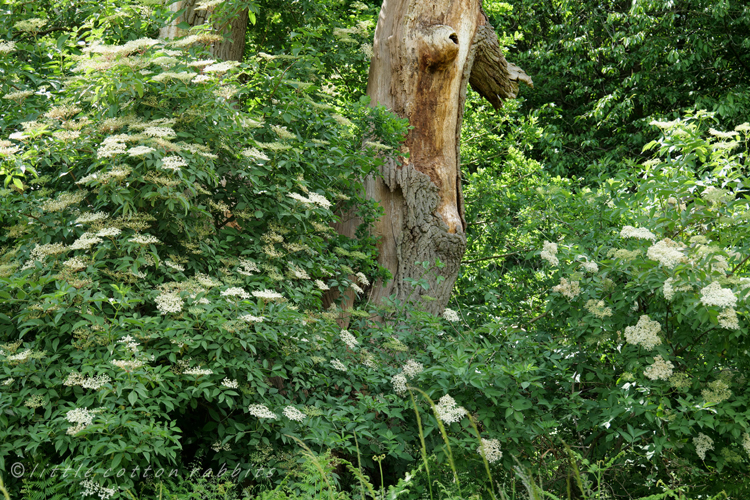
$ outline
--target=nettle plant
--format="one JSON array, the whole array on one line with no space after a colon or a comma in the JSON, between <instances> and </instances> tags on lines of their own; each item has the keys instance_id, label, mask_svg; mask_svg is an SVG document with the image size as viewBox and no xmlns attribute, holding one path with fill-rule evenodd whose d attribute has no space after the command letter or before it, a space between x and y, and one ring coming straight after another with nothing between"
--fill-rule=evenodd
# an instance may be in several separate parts
<instances>
[{"instance_id":1,"label":"nettle plant","mask_svg":"<svg viewBox=\"0 0 750 500\"><path fill-rule=\"evenodd\" d=\"M597 398L607 405L589 403L589 412L581 422L602 433L589 444L593 447L601 437L617 452L624 445L642 453L644 461L657 457L683 477L731 470L746 471L750 451L750 410L747 389L750 360L747 319L750 282L748 271L750 216L747 192L747 149L750 127L747 123L728 133L710 129L707 139L701 135L711 114L701 112L673 122L653 122L665 135L645 148L659 151L657 158L646 163L639 174L608 181L600 191L584 193L583 200L597 212L558 241L545 243L540 255L560 276L549 298L548 313L580 350L593 350L602 358L590 360L578 368L575 381L585 399Z\"/></svg>"},{"instance_id":2,"label":"nettle plant","mask_svg":"<svg viewBox=\"0 0 750 500\"><path fill-rule=\"evenodd\" d=\"M204 47L216 36L197 33L172 41L137 38L118 44L92 43L72 58L72 72L55 85L19 77L2 104L20 126L1 139L0 160L7 181L0 197L0 302L0 442L0 470L18 461L30 470L38 463L91 472L87 484L69 474L62 480L86 494L105 494L115 487L131 488L147 467L169 471L198 456L246 471L285 457L261 451L282 448L288 433L333 448L343 419L336 401L350 401L351 392L362 385L349 369L366 374L367 349L353 349L358 332L343 334L335 321L341 310L322 308L322 297L328 290L359 293L379 275L372 238L364 231L379 209L365 198L360 182L402 138L407 126L382 109L368 107L366 101L348 106L345 119L320 89L324 81L315 60L301 48L293 55L261 55L243 63L212 61ZM340 237L331 227L344 213L364 221L358 240ZM13 58L16 45L5 42L3 58Z\"/></svg>"}]
</instances>

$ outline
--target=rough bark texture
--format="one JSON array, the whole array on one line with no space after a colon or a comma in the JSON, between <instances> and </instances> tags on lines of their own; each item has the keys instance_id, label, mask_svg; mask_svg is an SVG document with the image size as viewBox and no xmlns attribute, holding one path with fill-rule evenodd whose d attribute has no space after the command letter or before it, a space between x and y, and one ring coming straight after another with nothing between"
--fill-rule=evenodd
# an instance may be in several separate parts
<instances>
[{"instance_id":1,"label":"rough bark texture","mask_svg":"<svg viewBox=\"0 0 750 500\"><path fill-rule=\"evenodd\" d=\"M385 213L373 230L381 237L379 262L393 273L394 279L387 283L379 283L371 289L370 299L377 302L395 293L397 299L418 302L423 294L438 300L422 302L422 307L434 313L440 313L447 304L466 245L464 213L459 164L459 137L468 81L494 104L515 95L518 80L531 82L525 74L505 61L494 32L481 8L480 0L384 0L375 34L368 89L373 105L384 105L400 116L408 118L413 129L406 138L404 149L410 157L388 162L381 168L382 178L368 178L365 182L368 195L382 204ZM434 262L438 259L446 265L436 274L426 274L415 262ZM428 279L429 289L413 288L405 279Z\"/></svg>"},{"instance_id":2,"label":"rough bark texture","mask_svg":"<svg viewBox=\"0 0 750 500\"><path fill-rule=\"evenodd\" d=\"M214 43L209 50L213 56L221 60L232 60L241 61L244 53L245 43L245 36L248 23L248 10L244 10L233 16L228 24L215 27L216 33L226 36L226 41ZM196 10L198 0L183 0L169 5L173 13L183 9L187 9L168 26L160 30L160 38L174 38L182 34L177 25L186 21L191 27L206 24L208 10Z\"/></svg>"}]
</instances>

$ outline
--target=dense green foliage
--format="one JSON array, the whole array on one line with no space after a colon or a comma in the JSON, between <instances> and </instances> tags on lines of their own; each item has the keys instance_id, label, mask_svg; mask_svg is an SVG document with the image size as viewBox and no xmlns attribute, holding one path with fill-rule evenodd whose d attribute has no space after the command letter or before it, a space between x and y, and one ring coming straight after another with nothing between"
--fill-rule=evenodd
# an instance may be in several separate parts
<instances>
[{"instance_id":1,"label":"dense green foliage","mask_svg":"<svg viewBox=\"0 0 750 500\"><path fill-rule=\"evenodd\" d=\"M462 154L470 247L450 307L440 318L391 302L370 305L363 298L370 282L388 275L375 264L375 241L366 228L380 208L365 197L360 181L397 147L409 126L363 97L377 1L228 1L212 12L218 19L248 7L252 16L245 59L237 64L212 61L206 48L216 36L197 28L172 41L154 39L171 14L160 2L7 3L0 47L0 286L0 475L14 499L87 497L158 498L543 498L660 498L746 498L750 481L750 403L748 396L749 209L748 204L748 75L745 58L750 13L740 2L633 3L483 2L513 60L531 74L537 86L496 113L471 92L464 119ZM330 225L354 211L364 222L354 240L338 236ZM327 290L358 293L354 309L323 306ZM335 321L344 315L350 319L346 331ZM422 263L426 274L440 263Z\"/></svg>"}]
</instances>

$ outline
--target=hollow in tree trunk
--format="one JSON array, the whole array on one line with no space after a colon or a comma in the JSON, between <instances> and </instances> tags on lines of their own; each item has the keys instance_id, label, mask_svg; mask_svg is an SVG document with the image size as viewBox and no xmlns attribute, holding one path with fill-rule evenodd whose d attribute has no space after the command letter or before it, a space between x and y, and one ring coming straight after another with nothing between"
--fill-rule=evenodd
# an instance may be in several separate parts
<instances>
[{"instance_id":1,"label":"hollow in tree trunk","mask_svg":"<svg viewBox=\"0 0 750 500\"><path fill-rule=\"evenodd\" d=\"M494 31L482 9L480 0L384 0L376 28L367 92L374 105L382 105L408 120L413 128L406 138L403 150L409 156L386 162L381 169L382 177L365 179L368 196L380 202L386 214L375 224L374 231L379 238L379 263L391 272L394 279L386 283L378 282L370 291L370 299L376 302L393 295L400 301L410 300L429 312L440 313L448 302L466 246L464 211L459 160L460 130L468 83L497 109L504 99L515 97L519 80L531 86L531 79L521 70L505 60ZM428 275L418 261L434 263L438 260L446 266ZM427 290L411 285L409 279L425 278L430 286ZM421 300L426 294L436 300Z\"/></svg>"}]
</instances>

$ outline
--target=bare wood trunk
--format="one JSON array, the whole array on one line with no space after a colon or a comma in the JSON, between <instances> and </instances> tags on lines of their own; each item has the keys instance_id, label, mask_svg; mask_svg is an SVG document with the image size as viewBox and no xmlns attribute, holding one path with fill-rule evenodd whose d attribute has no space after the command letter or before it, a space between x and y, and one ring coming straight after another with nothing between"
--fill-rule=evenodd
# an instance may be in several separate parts
<instances>
[{"instance_id":1,"label":"bare wood trunk","mask_svg":"<svg viewBox=\"0 0 750 500\"><path fill-rule=\"evenodd\" d=\"M214 27L217 33L226 37L224 41L214 43L210 48L211 55L221 60L232 60L241 61L244 53L246 32L249 18L247 9L237 13L227 24ZM160 30L160 38L174 38L182 35L181 30L176 26L182 22L186 22L191 26L198 26L206 23L209 12L205 10L196 10L198 0L183 0L169 5L173 13L186 8L184 13L179 16L168 26Z\"/></svg>"},{"instance_id":2,"label":"bare wood trunk","mask_svg":"<svg viewBox=\"0 0 750 500\"><path fill-rule=\"evenodd\" d=\"M441 313L449 299L466 246L464 211L459 161L460 131L468 81L497 107L503 98L514 97L518 80L531 82L523 71L511 65L512 73L500 50L496 36L481 8L480 0L385 0L382 6L375 34L368 89L373 105L383 105L409 121L413 128L406 138L404 149L410 157L388 162L381 168L382 178L371 177L364 181L368 196L380 202L386 214L375 224L374 233L381 238L379 246L379 263L391 271L395 279L387 283L379 283L371 289L370 299L377 302L392 295L402 301L408 300L433 313ZM425 274L424 268L414 263L427 261L433 264L438 260L445 264L444 268ZM426 278L429 285L428 291L410 284L408 279ZM422 301L423 294L437 300ZM471 74L475 65L482 73Z\"/></svg>"}]
</instances>

